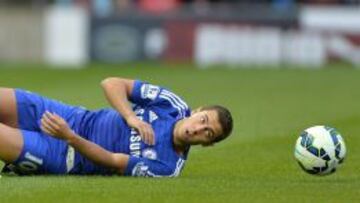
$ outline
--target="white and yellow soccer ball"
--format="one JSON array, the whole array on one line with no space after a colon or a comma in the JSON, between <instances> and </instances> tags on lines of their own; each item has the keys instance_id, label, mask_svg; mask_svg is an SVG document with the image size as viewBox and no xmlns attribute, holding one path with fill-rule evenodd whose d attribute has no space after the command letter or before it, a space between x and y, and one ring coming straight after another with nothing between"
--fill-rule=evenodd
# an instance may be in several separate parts
<instances>
[{"instance_id":1,"label":"white and yellow soccer ball","mask_svg":"<svg viewBox=\"0 0 360 203\"><path fill-rule=\"evenodd\" d=\"M326 175L335 172L338 167L342 164L345 158L346 152L346 148L345 143L342 137L337 130L331 127L325 126L315 126L307 129L303 131L298 139L297 139L295 147L295 157L301 168L306 172L310 174L319 175Z\"/></svg>"}]
</instances>

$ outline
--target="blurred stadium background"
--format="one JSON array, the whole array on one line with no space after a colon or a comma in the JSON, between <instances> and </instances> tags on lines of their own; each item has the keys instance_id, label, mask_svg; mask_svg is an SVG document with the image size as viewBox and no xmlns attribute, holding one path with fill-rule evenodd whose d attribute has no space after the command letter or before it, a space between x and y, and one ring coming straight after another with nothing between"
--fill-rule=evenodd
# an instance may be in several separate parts
<instances>
[{"instance_id":1,"label":"blurred stadium background","mask_svg":"<svg viewBox=\"0 0 360 203\"><path fill-rule=\"evenodd\" d=\"M0 5L0 61L28 61L53 65L80 67L92 62L115 63L149 60L179 62L194 62L198 67L205 68L215 64L231 67L242 65L249 66L275 67L293 65L304 67L319 68L335 61L342 61L354 66L360 66L360 8L358 0L239 0L82 0L1 0Z\"/></svg>"},{"instance_id":2,"label":"blurred stadium background","mask_svg":"<svg viewBox=\"0 0 360 203\"><path fill-rule=\"evenodd\" d=\"M156 180L115 177L15 177L3 176L0 180L0 202L206 202L343 202L358 201L360 185L360 140L358 136L360 129L360 90L360 5L360 0L152 0L0 0L0 86L21 87L73 104L98 109L107 105L98 83L107 76L120 76L145 80L168 87L178 93L193 107L203 104L221 103L229 107L234 114L235 122L234 135L216 147L203 150L194 148L180 178ZM335 127L343 134L349 151L345 165L334 175L320 178L308 175L301 171L293 157L293 148L297 137L304 128L319 124L325 124Z\"/></svg>"}]
</instances>

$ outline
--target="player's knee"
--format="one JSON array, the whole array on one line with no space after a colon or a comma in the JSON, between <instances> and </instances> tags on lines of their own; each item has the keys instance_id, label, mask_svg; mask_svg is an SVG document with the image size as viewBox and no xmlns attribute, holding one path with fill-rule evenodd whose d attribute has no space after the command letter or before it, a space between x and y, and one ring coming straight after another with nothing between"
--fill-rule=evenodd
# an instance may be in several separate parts
<instances>
[{"instance_id":1,"label":"player's knee","mask_svg":"<svg viewBox=\"0 0 360 203\"><path fill-rule=\"evenodd\" d=\"M20 154L22 150L23 144L23 139L20 130L16 129L10 127L0 123L0 158L4 161L8 163L10 163L16 160Z\"/></svg>"},{"instance_id":2,"label":"player's knee","mask_svg":"<svg viewBox=\"0 0 360 203\"><path fill-rule=\"evenodd\" d=\"M8 88L0 88L0 122L6 125L16 128L17 126L17 106L16 102L15 93L14 89Z\"/></svg>"}]
</instances>

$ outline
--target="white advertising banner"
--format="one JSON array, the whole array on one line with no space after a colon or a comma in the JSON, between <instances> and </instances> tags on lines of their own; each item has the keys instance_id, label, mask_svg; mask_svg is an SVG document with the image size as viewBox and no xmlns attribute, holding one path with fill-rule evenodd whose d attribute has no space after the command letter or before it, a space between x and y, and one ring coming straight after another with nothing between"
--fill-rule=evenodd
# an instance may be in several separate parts
<instances>
[{"instance_id":1,"label":"white advertising banner","mask_svg":"<svg viewBox=\"0 0 360 203\"><path fill-rule=\"evenodd\" d=\"M327 60L326 49L325 41L322 36L318 33L314 32L309 32L301 31L295 30L297 31L288 31L283 33L283 47L282 45L283 60L285 64L294 64L315 67L313 68L324 66Z\"/></svg>"},{"instance_id":2,"label":"white advertising banner","mask_svg":"<svg viewBox=\"0 0 360 203\"><path fill-rule=\"evenodd\" d=\"M55 7L51 7L45 12L44 23L44 46L45 44L44 55L46 62L57 67L61 67L78 68L88 62L88 36L89 24L88 15L83 8L75 7L70 7L59 6Z\"/></svg>"},{"instance_id":3,"label":"white advertising banner","mask_svg":"<svg viewBox=\"0 0 360 203\"><path fill-rule=\"evenodd\" d=\"M360 7L312 7L308 6L301 9L300 18L300 29L320 33L325 41L328 59L344 60L356 66L360 67Z\"/></svg>"},{"instance_id":4,"label":"white advertising banner","mask_svg":"<svg viewBox=\"0 0 360 203\"><path fill-rule=\"evenodd\" d=\"M278 65L281 61L281 31L276 28L265 28L245 27L216 24L203 24L198 27L195 36L195 59L198 64L204 66L214 64L219 64L236 65L240 64L249 65L261 65L265 64L270 65Z\"/></svg>"},{"instance_id":5,"label":"white advertising banner","mask_svg":"<svg viewBox=\"0 0 360 203\"><path fill-rule=\"evenodd\" d=\"M301 28L314 30L321 31L333 32L352 33L356 33L360 34L360 7L356 7L344 6L340 7L334 6L304 6L300 11L300 24Z\"/></svg>"},{"instance_id":6,"label":"white advertising banner","mask_svg":"<svg viewBox=\"0 0 360 203\"><path fill-rule=\"evenodd\" d=\"M205 68L211 65L221 64L230 66L247 66L278 67L278 65L294 64L298 67L311 68L320 68L325 66L329 61L336 60L346 61L356 66L360 66L360 35L335 32L323 32L305 29L289 30L283 31L279 28L271 28L231 26L216 24L218 25L200 25L197 30L195 35L194 54L195 61L200 67Z\"/></svg>"},{"instance_id":7,"label":"white advertising banner","mask_svg":"<svg viewBox=\"0 0 360 203\"><path fill-rule=\"evenodd\" d=\"M225 64L231 66L245 65L246 66L277 67L281 64L293 64L302 65L305 67L317 68L325 64L326 60L326 48L322 36L316 33L297 31L283 31L279 28L263 27L253 27L231 26L216 24L208 24L199 26L195 35L195 60L201 67L205 68L210 65L217 64Z\"/></svg>"}]
</instances>

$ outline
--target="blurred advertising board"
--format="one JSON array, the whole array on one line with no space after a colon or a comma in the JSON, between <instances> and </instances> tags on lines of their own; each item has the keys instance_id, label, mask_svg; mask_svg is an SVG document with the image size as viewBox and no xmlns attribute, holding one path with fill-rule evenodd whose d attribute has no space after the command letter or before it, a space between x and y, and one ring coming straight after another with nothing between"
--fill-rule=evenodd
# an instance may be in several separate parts
<instances>
[{"instance_id":1,"label":"blurred advertising board","mask_svg":"<svg viewBox=\"0 0 360 203\"><path fill-rule=\"evenodd\" d=\"M119 18L99 18L97 19L93 18L91 25L91 31L90 54L93 60L102 62L117 63L145 59L158 59L163 54L163 50L166 45L166 38L163 27L161 25L160 21L153 19L141 19Z\"/></svg>"},{"instance_id":2,"label":"blurred advertising board","mask_svg":"<svg viewBox=\"0 0 360 203\"><path fill-rule=\"evenodd\" d=\"M320 34L325 42L326 46L326 53L329 60L343 60L360 67L360 7L336 7L332 6L324 7L308 7L302 7L299 23L302 29Z\"/></svg>"},{"instance_id":3,"label":"blurred advertising board","mask_svg":"<svg viewBox=\"0 0 360 203\"><path fill-rule=\"evenodd\" d=\"M264 13L261 15L250 11L248 7L235 7L231 6L219 7L213 7L209 10L190 7L175 12L162 15L150 15L134 12L130 14L122 14L105 17L99 17L93 16L91 20L91 26L90 55L93 60L104 62L117 63L140 60L192 61L196 61L200 50L198 44L205 39L199 32L204 33L203 27L210 23L221 25L232 25L245 24L266 25L278 27L290 27L296 25L297 12L287 11L282 11L283 16L273 9L262 5L255 5L257 11ZM233 53L229 58L234 63L238 61ZM208 49L205 43L200 49ZM228 40L229 47L234 44ZM266 54L258 53L263 56L269 56ZM229 38L234 40L234 37ZM274 60L269 58L268 60Z\"/></svg>"},{"instance_id":4,"label":"blurred advertising board","mask_svg":"<svg viewBox=\"0 0 360 203\"><path fill-rule=\"evenodd\" d=\"M295 29L283 30L277 27L244 26L236 25L231 26L218 24L205 24L198 27L196 37L195 50L196 48L195 60L201 67L205 68L209 65L216 64L223 64L231 66L244 65L267 67L276 67L282 64L295 64L315 67L315 68L325 64L326 60L325 51L325 46L321 36L315 33L310 33Z\"/></svg>"},{"instance_id":5,"label":"blurred advertising board","mask_svg":"<svg viewBox=\"0 0 360 203\"><path fill-rule=\"evenodd\" d=\"M330 61L337 60L347 61L355 65L360 65L360 30L360 12L354 12L349 15L348 10L330 10L320 11L303 8L297 13L295 18L291 18L287 21L283 18L270 21L266 18L248 18L241 16L229 17L225 19L206 16L201 18L178 16L167 17L151 16L123 16L104 18L92 18L91 25L90 55L93 60L102 62L117 63L140 60L192 61L204 68L217 64L236 67L240 65L266 67L276 67L289 64L295 64L303 67L320 68ZM347 16L343 22L339 22L335 17L333 21L341 24L332 24L325 19L334 13L339 16Z\"/></svg>"},{"instance_id":6,"label":"blurred advertising board","mask_svg":"<svg viewBox=\"0 0 360 203\"><path fill-rule=\"evenodd\" d=\"M88 62L88 37L89 19L86 10L80 7L74 7L54 6L47 9L44 15L44 57L46 62L55 66L53 67L60 67L79 68Z\"/></svg>"}]
</instances>

